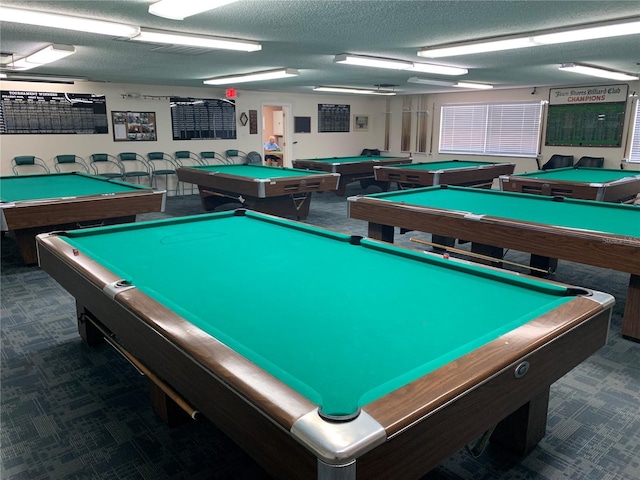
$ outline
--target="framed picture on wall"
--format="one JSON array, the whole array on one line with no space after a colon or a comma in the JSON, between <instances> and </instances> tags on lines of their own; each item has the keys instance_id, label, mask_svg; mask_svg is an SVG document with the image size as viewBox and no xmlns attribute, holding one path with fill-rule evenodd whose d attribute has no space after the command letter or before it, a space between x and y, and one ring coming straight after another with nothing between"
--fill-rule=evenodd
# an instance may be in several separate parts
<instances>
[{"instance_id":1,"label":"framed picture on wall","mask_svg":"<svg viewBox=\"0 0 640 480\"><path fill-rule=\"evenodd\" d=\"M301 117L294 117L294 133L311 133L311 117L305 117L299 116Z\"/></svg>"},{"instance_id":2,"label":"framed picture on wall","mask_svg":"<svg viewBox=\"0 0 640 480\"><path fill-rule=\"evenodd\" d=\"M134 112L112 111L112 117L114 141L157 141L156 124L156 116L155 112Z\"/></svg>"},{"instance_id":3,"label":"framed picture on wall","mask_svg":"<svg viewBox=\"0 0 640 480\"><path fill-rule=\"evenodd\" d=\"M368 131L369 127L369 115L355 114L354 117L354 126L353 128L355 132L359 132Z\"/></svg>"}]
</instances>

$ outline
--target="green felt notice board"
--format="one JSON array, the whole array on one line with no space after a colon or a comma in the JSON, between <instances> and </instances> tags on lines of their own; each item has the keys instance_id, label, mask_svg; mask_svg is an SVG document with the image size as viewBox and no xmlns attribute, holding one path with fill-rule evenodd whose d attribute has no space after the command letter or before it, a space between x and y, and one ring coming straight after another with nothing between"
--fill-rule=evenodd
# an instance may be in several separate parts
<instances>
[{"instance_id":1,"label":"green felt notice board","mask_svg":"<svg viewBox=\"0 0 640 480\"><path fill-rule=\"evenodd\" d=\"M614 103L594 103L550 105L547 117L546 146L586 146L617 147L621 145L625 113L625 103L621 102Z\"/></svg>"}]
</instances>

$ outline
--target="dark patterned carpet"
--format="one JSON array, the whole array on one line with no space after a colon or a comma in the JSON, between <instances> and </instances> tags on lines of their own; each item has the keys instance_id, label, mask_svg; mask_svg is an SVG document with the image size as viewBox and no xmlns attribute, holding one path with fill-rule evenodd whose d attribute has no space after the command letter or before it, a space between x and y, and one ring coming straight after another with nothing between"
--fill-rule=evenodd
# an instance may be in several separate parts
<instances>
[{"instance_id":1,"label":"dark patterned carpet","mask_svg":"<svg viewBox=\"0 0 640 480\"><path fill-rule=\"evenodd\" d=\"M1 475L2 480L124 479L262 479L267 477L250 458L205 418L170 430L150 409L146 380L108 345L89 348L81 341L76 328L74 299L38 267L21 265L12 239L2 238L1 305L1 447ZM640 478L640 345L620 338L620 323L629 275L561 261L554 280L606 291L617 297L609 342L604 348L552 386L546 437L525 457L516 457L496 446L490 446L477 459L462 449L423 479L550 479L635 480ZM346 199L330 194L314 194L308 222L353 234L366 235L366 223L347 219ZM166 213L141 216L147 219L203 213L197 196L169 199ZM507 259L523 263L527 261L525 254L509 252ZM396 243L416 248L405 234ZM347 194L363 193L353 183ZM354 277L372 274L376 272L354 272ZM430 238L414 232L410 236Z\"/></svg>"}]
</instances>

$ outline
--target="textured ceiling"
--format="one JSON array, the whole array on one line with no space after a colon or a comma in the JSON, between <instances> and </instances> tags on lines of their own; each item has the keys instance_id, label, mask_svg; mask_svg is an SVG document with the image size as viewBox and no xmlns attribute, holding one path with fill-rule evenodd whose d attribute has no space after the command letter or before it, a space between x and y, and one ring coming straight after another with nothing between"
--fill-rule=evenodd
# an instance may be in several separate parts
<instances>
[{"instance_id":1,"label":"textured ceiling","mask_svg":"<svg viewBox=\"0 0 640 480\"><path fill-rule=\"evenodd\" d=\"M437 92L447 90L442 87L406 83L409 77L491 83L497 88L575 85L599 83L598 79L557 71L561 63L582 62L633 73L638 73L640 60L640 35L636 35L492 53L451 57L432 60L416 56L420 47L508 34L515 34L629 17L640 16L640 1L446 1L362 0L340 1L312 0L244 0L179 21L165 19L148 14L146 7L155 0L35 1L2 0L0 5L83 16L160 29L238 38L261 42L262 51L250 53L169 48L92 34L2 22L0 26L1 52L25 56L51 43L75 45L76 54L54 63L34 69L28 73L84 77L93 81L203 87L202 81L208 78L284 67L298 69L301 76L274 81L238 84L239 89L307 93L316 85L346 86L368 88L381 84L397 85L394 89L401 94ZM341 52L469 68L468 75L453 77L334 64L333 57Z\"/></svg>"}]
</instances>

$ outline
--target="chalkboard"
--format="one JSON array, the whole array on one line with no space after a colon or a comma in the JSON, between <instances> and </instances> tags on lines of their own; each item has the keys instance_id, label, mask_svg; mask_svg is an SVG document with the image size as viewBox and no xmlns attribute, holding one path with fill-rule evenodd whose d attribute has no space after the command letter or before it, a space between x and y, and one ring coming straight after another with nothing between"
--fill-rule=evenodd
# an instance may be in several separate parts
<instances>
[{"instance_id":1,"label":"chalkboard","mask_svg":"<svg viewBox=\"0 0 640 480\"><path fill-rule=\"evenodd\" d=\"M51 92L9 91L2 90L0 94L0 134L108 134L108 125L106 107L106 100L104 95Z\"/></svg>"},{"instance_id":2,"label":"chalkboard","mask_svg":"<svg viewBox=\"0 0 640 480\"><path fill-rule=\"evenodd\" d=\"M350 132L350 105L332 104L318 104L318 132Z\"/></svg>"},{"instance_id":3,"label":"chalkboard","mask_svg":"<svg viewBox=\"0 0 640 480\"><path fill-rule=\"evenodd\" d=\"M170 97L173 140L197 140L236 139L236 111L235 100L221 99L200 99L176 97Z\"/></svg>"},{"instance_id":4,"label":"chalkboard","mask_svg":"<svg viewBox=\"0 0 640 480\"><path fill-rule=\"evenodd\" d=\"M625 112L625 103L620 101L615 103L594 103L549 105L547 120L546 145L551 146L583 146L616 147L621 146Z\"/></svg>"}]
</instances>

